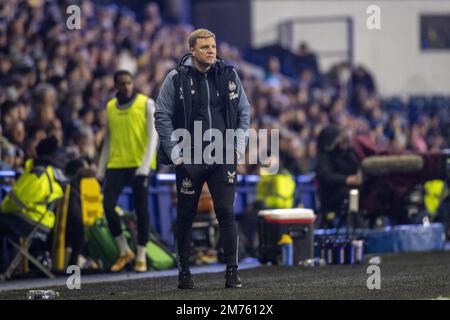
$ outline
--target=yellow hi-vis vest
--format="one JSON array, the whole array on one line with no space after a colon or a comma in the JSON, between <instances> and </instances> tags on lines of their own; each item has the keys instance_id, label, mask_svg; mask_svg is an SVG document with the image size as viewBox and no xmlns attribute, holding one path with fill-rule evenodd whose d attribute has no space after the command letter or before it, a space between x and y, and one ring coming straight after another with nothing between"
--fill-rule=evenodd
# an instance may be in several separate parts
<instances>
[{"instance_id":1,"label":"yellow hi-vis vest","mask_svg":"<svg viewBox=\"0 0 450 320\"><path fill-rule=\"evenodd\" d=\"M146 106L148 97L142 94L138 93L130 106L124 110L117 107L117 98L110 99L107 105L107 114L110 137L110 141L109 156L107 165L107 169L140 167L142 162L148 141L148 137L146 123ZM152 159L151 168L156 169L156 153Z\"/></svg>"},{"instance_id":2,"label":"yellow hi-vis vest","mask_svg":"<svg viewBox=\"0 0 450 320\"><path fill-rule=\"evenodd\" d=\"M432 215L436 214L443 199L444 199L448 196L449 192L448 188L443 180L431 180L424 183L425 194L424 198L424 202L426 210Z\"/></svg>"},{"instance_id":3,"label":"yellow hi-vis vest","mask_svg":"<svg viewBox=\"0 0 450 320\"><path fill-rule=\"evenodd\" d=\"M265 207L273 209L278 208L282 209L287 208L292 208L294 204L294 199L295 189L296 185L294 180L290 173L286 172L285 173L281 172L281 173L273 175L262 174L258 183L256 187L256 200L262 201Z\"/></svg>"},{"instance_id":4,"label":"yellow hi-vis vest","mask_svg":"<svg viewBox=\"0 0 450 320\"><path fill-rule=\"evenodd\" d=\"M11 191L6 196L2 202L1 207L2 212L8 214L15 214L32 224L39 222L46 228L52 229L55 223L55 214L48 210L48 204L62 197L63 195L63 190L60 184L55 180L53 168L51 166L43 167L34 167L32 161L27 161L24 172L13 186Z\"/></svg>"}]
</instances>

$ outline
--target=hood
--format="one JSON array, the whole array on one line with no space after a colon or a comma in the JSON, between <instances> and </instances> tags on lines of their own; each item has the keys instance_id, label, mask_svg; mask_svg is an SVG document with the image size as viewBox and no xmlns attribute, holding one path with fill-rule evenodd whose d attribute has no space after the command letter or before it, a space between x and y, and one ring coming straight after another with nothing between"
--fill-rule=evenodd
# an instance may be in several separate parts
<instances>
[{"instance_id":1,"label":"hood","mask_svg":"<svg viewBox=\"0 0 450 320\"><path fill-rule=\"evenodd\" d=\"M318 139L318 147L319 151L324 152L329 152L335 149L337 143L340 139L346 135L347 135L346 131L342 128L334 125L332 125L323 129L320 133Z\"/></svg>"},{"instance_id":2,"label":"hood","mask_svg":"<svg viewBox=\"0 0 450 320\"><path fill-rule=\"evenodd\" d=\"M35 164L36 166L41 165L45 166L49 165L62 170L64 169L66 162L66 157L63 151L59 151L51 155L47 155L41 156L36 159Z\"/></svg>"},{"instance_id":3,"label":"hood","mask_svg":"<svg viewBox=\"0 0 450 320\"><path fill-rule=\"evenodd\" d=\"M193 62L192 55L191 53L187 53L181 58L178 65L181 67L181 66L188 67L193 67ZM217 54L216 58L216 62L213 66L213 67L219 62L223 63L224 62Z\"/></svg>"},{"instance_id":4,"label":"hood","mask_svg":"<svg viewBox=\"0 0 450 320\"><path fill-rule=\"evenodd\" d=\"M179 62L179 66L192 67L193 67L192 55L193 54L189 53L187 54L186 54L181 58Z\"/></svg>"}]
</instances>

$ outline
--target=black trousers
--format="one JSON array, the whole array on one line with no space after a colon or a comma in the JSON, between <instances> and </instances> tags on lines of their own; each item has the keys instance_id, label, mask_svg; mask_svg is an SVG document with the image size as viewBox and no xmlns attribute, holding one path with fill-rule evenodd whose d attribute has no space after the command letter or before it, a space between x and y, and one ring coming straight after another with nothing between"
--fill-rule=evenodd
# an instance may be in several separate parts
<instances>
[{"instance_id":1,"label":"black trousers","mask_svg":"<svg viewBox=\"0 0 450 320\"><path fill-rule=\"evenodd\" d=\"M147 244L149 237L149 221L148 198L148 176L135 176L135 172L137 168L127 168L125 169L108 169L105 174L104 191L104 198L103 202L105 213L111 233L115 237L120 236L122 232L120 217L118 215L115 210L119 196L126 185L131 185L133 193L133 200L137 217L137 230L138 228L137 241L138 245L143 246Z\"/></svg>"},{"instance_id":2,"label":"black trousers","mask_svg":"<svg viewBox=\"0 0 450 320\"><path fill-rule=\"evenodd\" d=\"M69 200L68 212L67 216L66 239L66 247L70 247L72 250L71 256L69 259L69 265L76 265L79 257L84 247L85 237L83 220L81 206L80 185L80 181L71 181L71 190Z\"/></svg>"},{"instance_id":3,"label":"black trousers","mask_svg":"<svg viewBox=\"0 0 450 320\"><path fill-rule=\"evenodd\" d=\"M215 213L218 220L225 260L227 266L238 266L238 260L237 256L238 252L237 226L233 210L236 186L226 182L224 172L227 168L223 165L187 164L181 164L176 167L176 179L178 203L177 206L177 216L175 230L175 236L179 267L184 268L189 267L189 259L191 254L192 232L192 225L197 211L198 203L201 191L205 182L207 183L213 200Z\"/></svg>"},{"instance_id":4,"label":"black trousers","mask_svg":"<svg viewBox=\"0 0 450 320\"><path fill-rule=\"evenodd\" d=\"M30 234L34 227L34 226L23 219L13 214L6 214L0 213L0 273L4 272L14 256L17 252L15 248L6 241L10 239L19 244L20 237L27 236ZM41 231L46 234L46 238L44 242L40 241L33 241L29 251L34 257L46 251L51 251L52 245L52 234L51 230L46 229Z\"/></svg>"}]
</instances>

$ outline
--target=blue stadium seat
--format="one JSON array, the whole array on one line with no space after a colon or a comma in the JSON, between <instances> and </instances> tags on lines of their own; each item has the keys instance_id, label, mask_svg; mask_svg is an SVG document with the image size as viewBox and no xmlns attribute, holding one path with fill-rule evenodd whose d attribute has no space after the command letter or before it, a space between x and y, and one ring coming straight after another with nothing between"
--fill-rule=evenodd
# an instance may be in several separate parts
<instances>
[{"instance_id":1,"label":"blue stadium seat","mask_svg":"<svg viewBox=\"0 0 450 320\"><path fill-rule=\"evenodd\" d=\"M402 97L396 96L384 101L385 107L386 110L390 113L404 113L405 111L405 104L401 98Z\"/></svg>"}]
</instances>

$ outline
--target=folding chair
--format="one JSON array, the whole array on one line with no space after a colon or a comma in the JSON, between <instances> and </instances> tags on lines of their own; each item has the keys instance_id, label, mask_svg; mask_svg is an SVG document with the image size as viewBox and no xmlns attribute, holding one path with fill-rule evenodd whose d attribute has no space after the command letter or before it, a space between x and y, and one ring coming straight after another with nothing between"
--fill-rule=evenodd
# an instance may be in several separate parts
<instances>
[{"instance_id":1,"label":"folding chair","mask_svg":"<svg viewBox=\"0 0 450 320\"><path fill-rule=\"evenodd\" d=\"M19 245L9 238L8 239L8 243L12 245L17 251L17 253L11 261L5 271L4 274L0 275L0 280L3 281L10 278L24 257L26 258L48 277L52 279L56 277L44 266L44 265L28 252L34 240L38 238L45 239L50 232L50 230L43 227L41 223L42 218L34 225L28 224L30 229L22 231L20 231L10 226L9 227L10 233L5 236L18 236L24 239ZM4 213L2 219L0 223L5 222L5 219L8 219ZM10 223L14 223L13 219ZM24 224L28 222L23 221ZM15 217L17 219L21 218Z\"/></svg>"},{"instance_id":2,"label":"folding chair","mask_svg":"<svg viewBox=\"0 0 450 320\"><path fill-rule=\"evenodd\" d=\"M71 185L69 184L65 187L64 196L58 203L58 209L56 213L56 219L53 233L52 254L52 271L62 272L67 267L68 255L66 255L65 247L65 243L67 227L68 208L69 204L69 199L71 191Z\"/></svg>"},{"instance_id":3,"label":"folding chair","mask_svg":"<svg viewBox=\"0 0 450 320\"><path fill-rule=\"evenodd\" d=\"M71 193L74 189L69 183L65 189L63 200L57 212L54 233L52 252L52 270L60 272L64 271L67 267L70 256L66 250L66 236L68 226L68 212ZM97 179L93 177L86 177L81 179L79 190L80 194L79 198L81 207L81 213L84 226L92 226L96 220L104 216L102 201L101 187Z\"/></svg>"}]
</instances>

